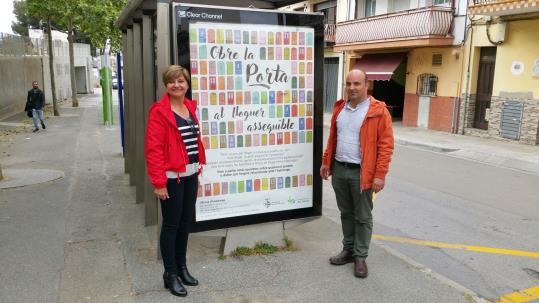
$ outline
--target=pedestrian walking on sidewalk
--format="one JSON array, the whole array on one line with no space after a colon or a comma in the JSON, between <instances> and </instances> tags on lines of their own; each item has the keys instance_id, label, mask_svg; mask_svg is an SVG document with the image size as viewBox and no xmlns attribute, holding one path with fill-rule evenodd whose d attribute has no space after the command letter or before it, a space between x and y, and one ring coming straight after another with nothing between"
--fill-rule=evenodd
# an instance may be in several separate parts
<instances>
[{"instance_id":1,"label":"pedestrian walking on sidewalk","mask_svg":"<svg viewBox=\"0 0 539 303\"><path fill-rule=\"evenodd\" d=\"M27 100L25 110L27 112L31 111L32 116L34 125L33 133L38 131L38 122L41 122L42 129L47 129L44 123L43 112L43 108L45 104L45 99L43 91L39 89L39 85L38 81L32 81L32 89L28 91Z\"/></svg>"},{"instance_id":2,"label":"pedestrian walking on sidewalk","mask_svg":"<svg viewBox=\"0 0 539 303\"><path fill-rule=\"evenodd\" d=\"M379 101L367 94L368 80L365 71L354 69L346 76L346 92L349 99L337 101L334 106L330 127L330 132L326 149L324 153L320 170L321 177L326 180L332 175L332 183L341 217L343 236L343 250L337 255L330 258L330 263L334 265L342 265L354 262L354 276L361 278L367 278L368 270L366 262L372 234L373 222L372 216L373 200L373 194L382 190L385 185L385 179L393 151L394 143L391 116L384 102Z\"/></svg>"},{"instance_id":3,"label":"pedestrian walking on sidewalk","mask_svg":"<svg viewBox=\"0 0 539 303\"><path fill-rule=\"evenodd\" d=\"M196 114L196 102L188 99L185 95L189 88L190 75L186 69L177 65L170 65L162 75L163 82L166 87L166 91L161 99L150 108L146 132L145 147L146 162L149 178L155 189L154 192L160 200L163 219L160 237L160 245L164 268L164 286L175 296L186 296L187 292L183 285L196 286L199 282L187 271L186 256L188 237L194 214L199 181L198 176L202 169L201 165L206 163L204 147L201 140L198 120Z\"/></svg>"}]
</instances>

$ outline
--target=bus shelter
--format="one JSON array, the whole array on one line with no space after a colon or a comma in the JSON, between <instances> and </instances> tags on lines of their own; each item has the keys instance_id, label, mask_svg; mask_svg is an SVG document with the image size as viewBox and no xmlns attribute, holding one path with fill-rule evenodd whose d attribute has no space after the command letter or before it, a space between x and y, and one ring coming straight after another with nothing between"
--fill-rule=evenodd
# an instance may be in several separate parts
<instances>
[{"instance_id":1,"label":"bus shelter","mask_svg":"<svg viewBox=\"0 0 539 303\"><path fill-rule=\"evenodd\" d=\"M320 216L322 212L322 181L318 173L321 163L323 141L323 51L324 31L323 14L284 11L275 9L298 1L225 1L218 6L207 5L208 1L195 1L189 4L171 1L132 0L128 3L116 23L123 33L124 115L124 146L125 172L129 174L130 184L136 188L136 202L145 204L145 224L150 225L157 224L160 217L158 204L147 176L144 157L144 138L149 106L163 95L165 88L161 81L161 72L170 64L179 64L190 70L191 84L187 97L197 101L202 141L205 145L208 162L200 178L194 228L193 232L212 231L229 237L232 230L247 226L260 226L264 223L284 229Z\"/></svg>"}]
</instances>

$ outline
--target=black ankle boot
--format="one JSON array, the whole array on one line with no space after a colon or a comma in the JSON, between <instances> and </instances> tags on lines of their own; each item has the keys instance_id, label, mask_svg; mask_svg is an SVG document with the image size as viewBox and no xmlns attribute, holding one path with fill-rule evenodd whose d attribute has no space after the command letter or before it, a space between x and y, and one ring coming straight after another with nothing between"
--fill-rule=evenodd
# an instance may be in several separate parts
<instances>
[{"instance_id":1,"label":"black ankle boot","mask_svg":"<svg viewBox=\"0 0 539 303\"><path fill-rule=\"evenodd\" d=\"M176 296L178 296L182 297L187 296L187 292L183 285L181 283L179 279L178 278L178 274L165 272L163 276L164 283L164 287L168 289L169 289L170 293Z\"/></svg>"},{"instance_id":2,"label":"black ankle boot","mask_svg":"<svg viewBox=\"0 0 539 303\"><path fill-rule=\"evenodd\" d=\"M191 286L196 286L199 284L198 280L193 277L189 272L186 266L187 265L180 265L178 268L178 275L183 283L186 285Z\"/></svg>"}]
</instances>

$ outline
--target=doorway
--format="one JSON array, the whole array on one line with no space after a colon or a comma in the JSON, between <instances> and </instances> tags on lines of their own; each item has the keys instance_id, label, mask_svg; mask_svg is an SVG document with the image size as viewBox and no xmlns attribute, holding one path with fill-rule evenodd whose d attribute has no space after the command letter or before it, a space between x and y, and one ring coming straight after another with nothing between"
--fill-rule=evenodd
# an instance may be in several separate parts
<instances>
[{"instance_id":1,"label":"doorway","mask_svg":"<svg viewBox=\"0 0 539 303\"><path fill-rule=\"evenodd\" d=\"M480 52L479 71L477 82L477 89L475 110L474 117L473 128L484 129L484 130L488 129L488 122L486 119L486 109L490 107L490 101L491 101L495 67L496 55L497 47L483 47Z\"/></svg>"},{"instance_id":2,"label":"doorway","mask_svg":"<svg viewBox=\"0 0 539 303\"><path fill-rule=\"evenodd\" d=\"M372 96L378 100L385 102L390 113L394 121L397 120L402 120L404 100L405 88L403 86L392 79L388 81L373 81L373 87Z\"/></svg>"},{"instance_id":3,"label":"doorway","mask_svg":"<svg viewBox=\"0 0 539 303\"><path fill-rule=\"evenodd\" d=\"M328 113L332 113L334 104L337 100L338 78L339 57L330 57L328 58L324 58L324 80L325 84L324 88L324 112Z\"/></svg>"},{"instance_id":4,"label":"doorway","mask_svg":"<svg viewBox=\"0 0 539 303\"><path fill-rule=\"evenodd\" d=\"M390 79L386 81L373 81L372 92L372 96L377 99L385 102L394 122L402 120L404 103L405 93L406 69L407 61L403 60L395 69Z\"/></svg>"},{"instance_id":5,"label":"doorway","mask_svg":"<svg viewBox=\"0 0 539 303\"><path fill-rule=\"evenodd\" d=\"M86 67L84 66L76 66L75 68L76 82L77 93L80 94L87 94L88 92L87 86Z\"/></svg>"}]
</instances>

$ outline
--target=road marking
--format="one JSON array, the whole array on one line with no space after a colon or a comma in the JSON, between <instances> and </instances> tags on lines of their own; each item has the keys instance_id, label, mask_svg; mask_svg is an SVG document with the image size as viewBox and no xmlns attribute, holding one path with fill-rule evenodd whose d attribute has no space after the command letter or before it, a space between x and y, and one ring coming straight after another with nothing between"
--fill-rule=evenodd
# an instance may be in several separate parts
<instances>
[{"instance_id":1,"label":"road marking","mask_svg":"<svg viewBox=\"0 0 539 303\"><path fill-rule=\"evenodd\" d=\"M474 246L459 244L455 244L439 242L419 240L407 238L398 237L381 235L375 234L373 238L386 241L425 246L441 248L457 249L480 252L494 254L499 254L520 256L527 257L535 258L539 258L539 252L530 252L526 251L505 249L488 247L480 246Z\"/></svg>"},{"instance_id":2,"label":"road marking","mask_svg":"<svg viewBox=\"0 0 539 303\"><path fill-rule=\"evenodd\" d=\"M522 290L512 293L504 295L498 298L495 302L498 303L520 303L529 302L536 299L539 299L539 286L535 286L537 287L534 287Z\"/></svg>"}]
</instances>

